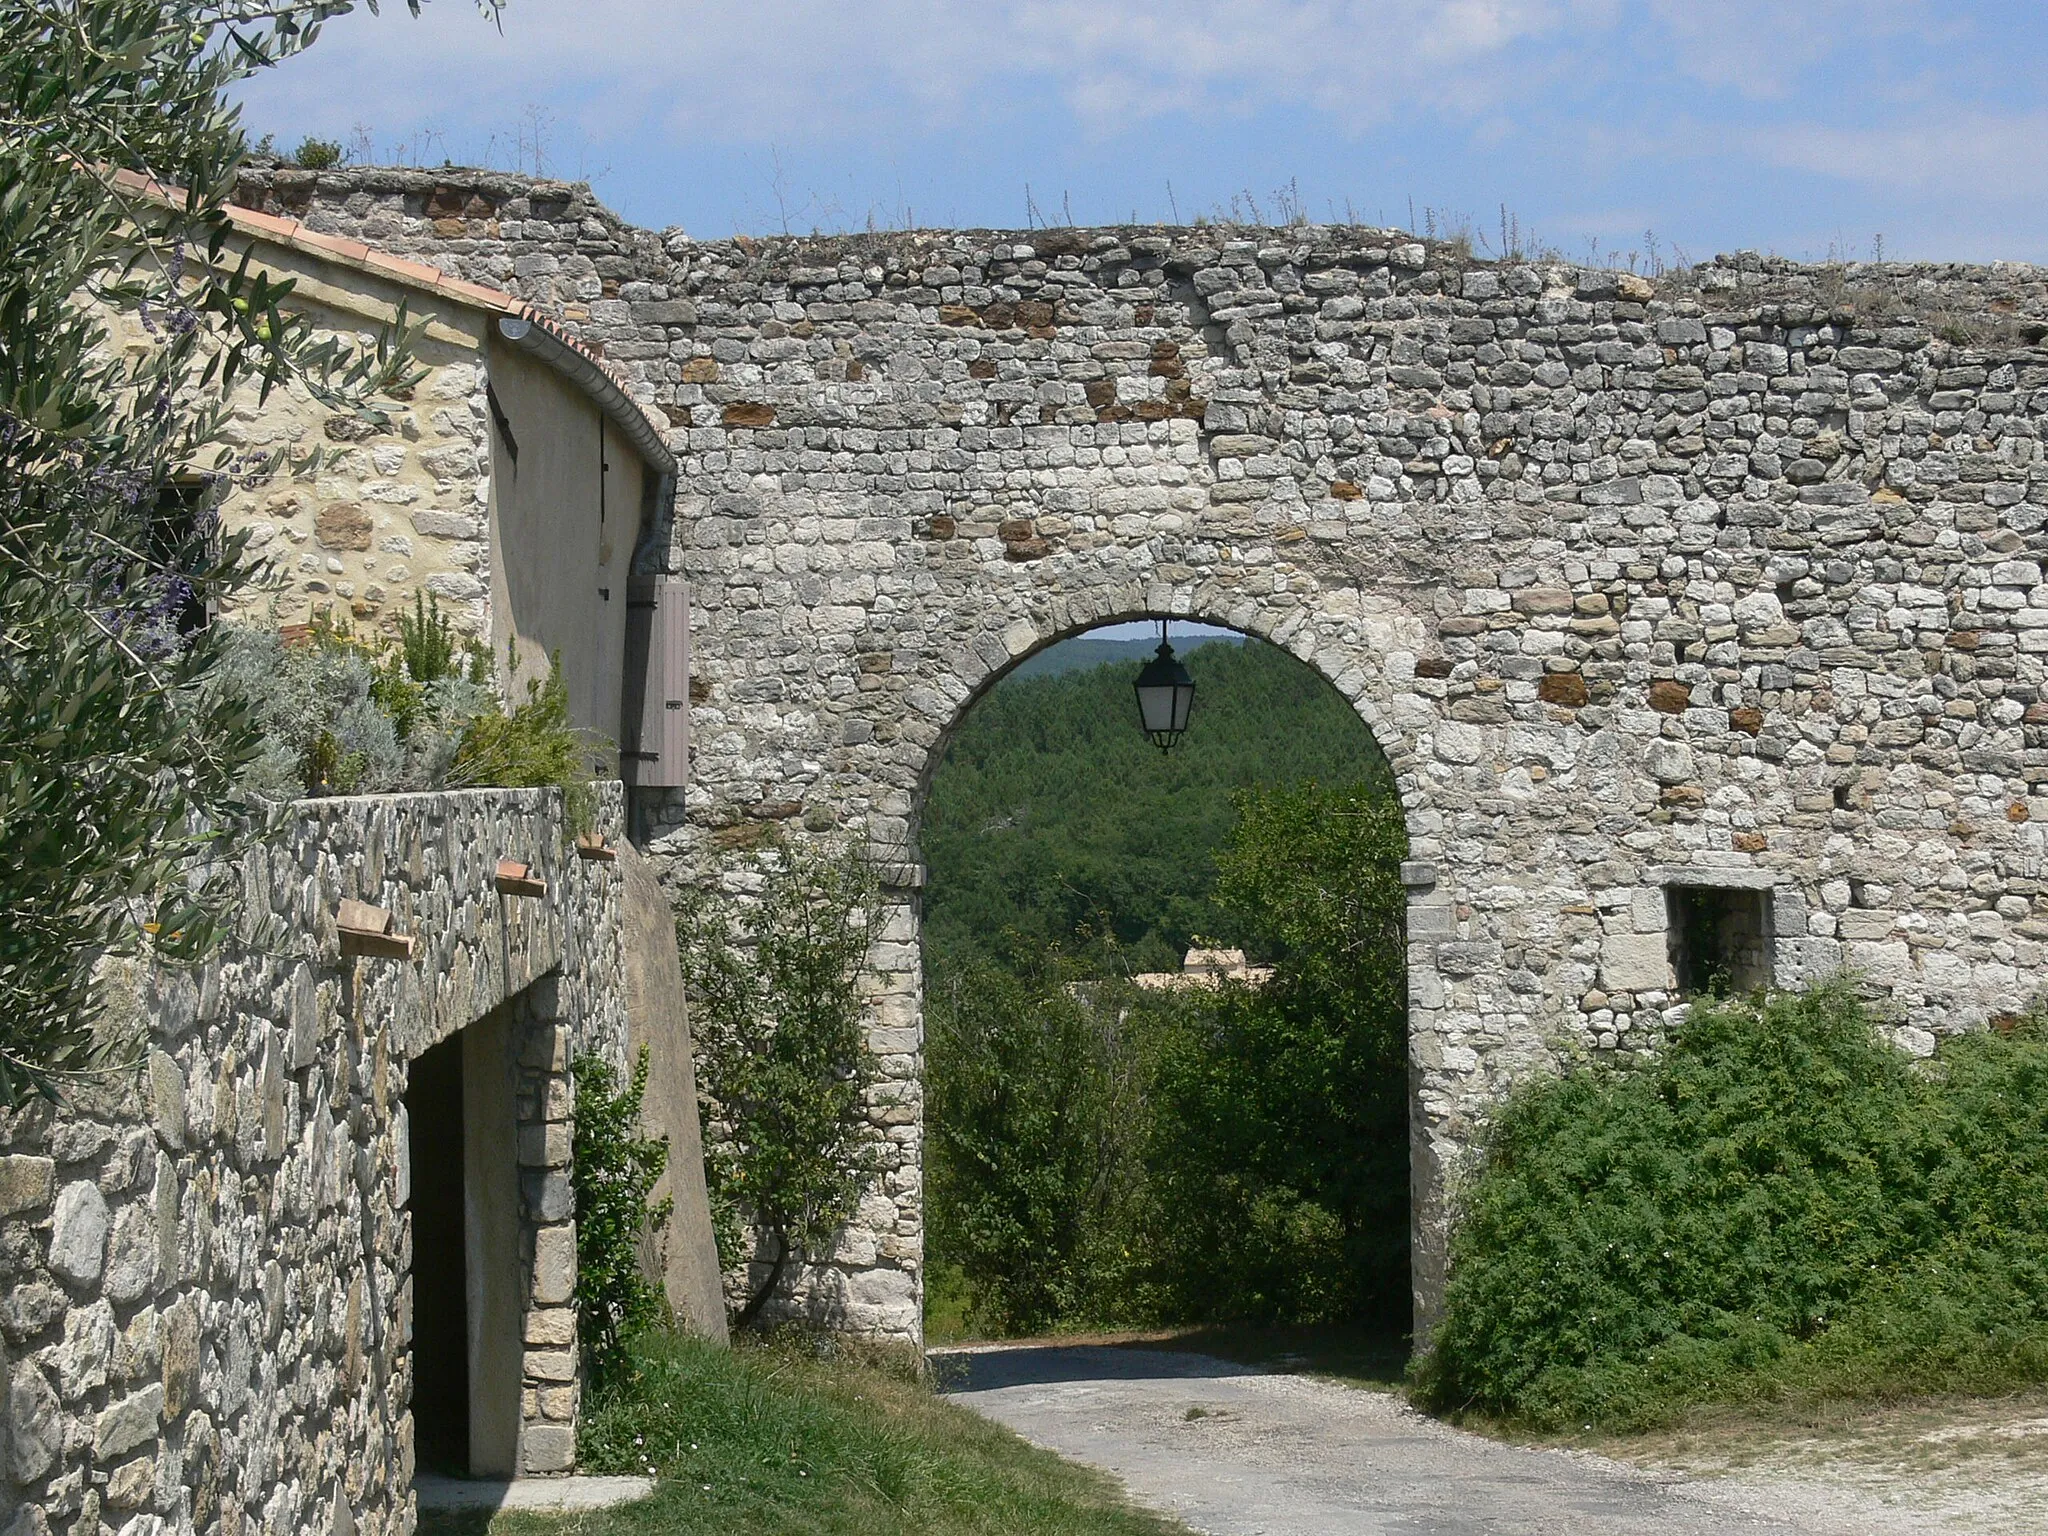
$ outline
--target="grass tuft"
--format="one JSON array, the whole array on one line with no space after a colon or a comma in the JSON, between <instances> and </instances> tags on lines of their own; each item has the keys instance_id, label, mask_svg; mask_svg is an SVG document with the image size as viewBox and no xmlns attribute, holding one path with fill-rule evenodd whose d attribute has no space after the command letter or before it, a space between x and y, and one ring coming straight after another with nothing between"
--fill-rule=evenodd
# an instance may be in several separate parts
<instances>
[{"instance_id":1,"label":"grass tuft","mask_svg":"<svg viewBox=\"0 0 2048 1536\"><path fill-rule=\"evenodd\" d=\"M421 1536L698 1536L798 1536L1027 1536L1171 1536L1185 1528L1127 1505L1110 1479L1030 1446L1008 1431L936 1396L920 1377L916 1357L791 1336L727 1350L679 1334L656 1333L634 1339L631 1369L617 1387L586 1408L580 1450L585 1473L655 1473L660 1480L651 1499L598 1514L547 1518L509 1515L422 1519Z\"/></svg>"}]
</instances>

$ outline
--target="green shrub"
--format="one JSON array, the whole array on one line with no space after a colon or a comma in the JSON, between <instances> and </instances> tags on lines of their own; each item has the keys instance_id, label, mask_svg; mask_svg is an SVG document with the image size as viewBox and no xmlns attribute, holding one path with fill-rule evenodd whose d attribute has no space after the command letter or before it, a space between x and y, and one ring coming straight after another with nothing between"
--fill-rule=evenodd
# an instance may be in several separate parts
<instances>
[{"instance_id":1,"label":"green shrub","mask_svg":"<svg viewBox=\"0 0 2048 1536\"><path fill-rule=\"evenodd\" d=\"M314 170L333 168L342 164L346 157L343 146L337 141L322 139L309 135L302 139L291 157L292 163L301 169Z\"/></svg>"},{"instance_id":2,"label":"green shrub","mask_svg":"<svg viewBox=\"0 0 2048 1536\"><path fill-rule=\"evenodd\" d=\"M645 1277L641 1263L643 1247L670 1217L673 1201L651 1202L652 1192L667 1165L667 1141L643 1136L640 1117L649 1070L648 1050L643 1047L625 1084L602 1057L585 1052L574 1062L575 1106L572 1171L576 1208L578 1263L576 1297L580 1345L592 1379L600 1388L616 1379L624 1363L626 1337L663 1321L667 1313L662 1291Z\"/></svg>"},{"instance_id":3,"label":"green shrub","mask_svg":"<svg viewBox=\"0 0 2048 1536\"><path fill-rule=\"evenodd\" d=\"M928 1002L928 1230L931 1250L957 1269L967 1284L966 1321L978 1329L1016 1335L1066 1323L1120 1324L1143 1320L1149 1311L1142 1299L1143 1106L1140 1053L1124 1026L1134 999L1129 986L1081 979L1083 970L1063 955L1025 952L1005 966L977 965L936 985Z\"/></svg>"},{"instance_id":4,"label":"green shrub","mask_svg":"<svg viewBox=\"0 0 2048 1536\"><path fill-rule=\"evenodd\" d=\"M934 978L929 1019L930 1232L933 1256L964 1273L975 1325L1007 1333L1064 1325L1207 1322L1405 1321L1408 1310L1405 897L1397 875L1406 840L1398 806L1366 783L1331 790L1308 784L1241 794L1238 826L1218 860L1220 891L1242 936L1277 962L1267 986L1149 992L1097 978L1108 956L1083 964L1018 943L1006 959Z\"/></svg>"},{"instance_id":5,"label":"green shrub","mask_svg":"<svg viewBox=\"0 0 2048 1536\"><path fill-rule=\"evenodd\" d=\"M776 849L757 898L732 916L732 903L699 894L679 910L676 932L691 996L704 1125L705 1169L726 1267L736 1264L740 1222L751 1224L769 1246L769 1271L742 1308L735 1326L751 1325L777 1290L789 1260L822 1254L850 1217L876 1169L875 1138L865 1114L865 1096L876 1075L860 979L878 919L878 888L873 871L854 855L788 847Z\"/></svg>"},{"instance_id":6,"label":"green shrub","mask_svg":"<svg viewBox=\"0 0 2048 1536\"><path fill-rule=\"evenodd\" d=\"M1994 1388L2048 1376L2048 1043L2038 1026L1953 1040L1929 1067L1918 1067L1875 1035L1866 1012L1844 986L1805 995L1697 1006L1652 1060L1586 1065L1515 1094L1492 1128L1484 1170L1466 1194L1454 1232L1443 1319L1416 1376L1420 1398L1438 1411L1476 1411L1545 1426L1641 1427L1669 1419L1696 1402Z\"/></svg>"},{"instance_id":7,"label":"green shrub","mask_svg":"<svg viewBox=\"0 0 2048 1536\"><path fill-rule=\"evenodd\" d=\"M527 700L507 714L496 710L474 716L463 731L447 775L449 784L474 787L557 787L564 793L565 814L572 831L582 833L590 827L595 803L591 788L594 748L591 738L572 724L558 652L550 658L550 673L545 681L529 679Z\"/></svg>"},{"instance_id":8,"label":"green shrub","mask_svg":"<svg viewBox=\"0 0 2048 1536\"><path fill-rule=\"evenodd\" d=\"M1239 797L1240 824L1218 859L1218 891L1253 946L1277 957L1274 975L1263 988L1176 995L1151 1007L1149 1170L1160 1303L1174 1321L1320 1322L1341 1320L1404 1321L1408 1310L1405 894L1397 875L1407 842L1398 803L1365 783L1333 789L1310 783L1249 791Z\"/></svg>"},{"instance_id":9,"label":"green shrub","mask_svg":"<svg viewBox=\"0 0 2048 1536\"><path fill-rule=\"evenodd\" d=\"M460 744L477 719L500 714L495 692L483 683L450 671L425 676L413 671L404 649L378 647L322 617L305 637L289 641L273 630L222 625L218 643L223 655L212 685L224 699L245 710L261 733L261 749L242 774L243 790L264 799L431 789L450 784Z\"/></svg>"}]
</instances>

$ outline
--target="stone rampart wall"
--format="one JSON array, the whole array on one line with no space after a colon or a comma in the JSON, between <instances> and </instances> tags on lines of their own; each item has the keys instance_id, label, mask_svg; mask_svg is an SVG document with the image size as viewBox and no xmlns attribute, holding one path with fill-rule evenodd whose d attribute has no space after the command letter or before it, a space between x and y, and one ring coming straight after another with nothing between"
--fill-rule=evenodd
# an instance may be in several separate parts
<instances>
[{"instance_id":1,"label":"stone rampart wall","mask_svg":"<svg viewBox=\"0 0 2048 1536\"><path fill-rule=\"evenodd\" d=\"M141 1040L139 1066L84 1085L62 1110L38 1103L0 1117L0 1528L13 1536L74 1533L408 1533L413 1527L407 1123L403 1105L409 1061L456 1030L507 1004L520 1032L521 1240L527 1275L522 1444L526 1471L566 1471L574 1456L575 1374L573 1199L568 1186L569 1058L593 1048L623 1064L625 1034L618 869L574 856L551 791L473 791L299 803L276 835L241 858L241 931L213 960L193 971L140 967L111 976L115 1018ZM341 956L335 916L347 896L385 907L419 943L415 961ZM530 860L549 885L544 898L501 897L492 880L499 856ZM618 839L617 789L601 798L599 823Z\"/></svg>"},{"instance_id":2,"label":"stone rampart wall","mask_svg":"<svg viewBox=\"0 0 2048 1536\"><path fill-rule=\"evenodd\" d=\"M893 1162L840 1263L816 1282L871 1331L917 1334L921 1244L916 833L923 786L962 710L1017 658L1090 624L1163 612L1225 623L1282 644L1350 697L1395 765L1413 841L1410 963L1417 1301L1424 1321L1438 1287L1447 1194L1483 1109L1515 1079L1573 1054L1642 1042L1673 1007L1668 886L1761 891L1781 984L1854 968L1912 1050L2030 1001L2048 933L2042 821L2048 818L2048 461L2048 274L2029 266L1795 266L1744 255L1656 278L1543 262L1491 265L1396 232L1342 228L920 232L830 239L702 242L629 230L577 189L432 173L352 173L303 181L304 218L554 302L677 425L676 554L693 585L693 785L662 822L673 878L694 878L771 827L863 838L907 868L880 968Z\"/></svg>"}]
</instances>

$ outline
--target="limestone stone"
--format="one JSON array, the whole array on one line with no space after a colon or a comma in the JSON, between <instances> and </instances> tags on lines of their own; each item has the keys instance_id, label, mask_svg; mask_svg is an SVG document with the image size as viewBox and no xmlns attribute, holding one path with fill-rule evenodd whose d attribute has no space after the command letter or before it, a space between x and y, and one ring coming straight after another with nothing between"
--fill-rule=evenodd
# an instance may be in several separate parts
<instances>
[{"instance_id":1,"label":"limestone stone","mask_svg":"<svg viewBox=\"0 0 2048 1536\"><path fill-rule=\"evenodd\" d=\"M543 1306L564 1304L573 1298L576 1271L574 1227L563 1225L539 1229L535 1239L532 1297L535 1303Z\"/></svg>"},{"instance_id":2,"label":"limestone stone","mask_svg":"<svg viewBox=\"0 0 2048 1536\"><path fill-rule=\"evenodd\" d=\"M40 1208L49 1202L53 1193L55 1164L51 1158L33 1155L11 1154L0 1158L0 1218Z\"/></svg>"},{"instance_id":3,"label":"limestone stone","mask_svg":"<svg viewBox=\"0 0 2048 1536\"><path fill-rule=\"evenodd\" d=\"M1600 970L1601 985L1612 991L1663 990L1670 984L1670 965L1666 937L1662 934L1614 933L1602 940Z\"/></svg>"},{"instance_id":4,"label":"limestone stone","mask_svg":"<svg viewBox=\"0 0 2048 1536\"><path fill-rule=\"evenodd\" d=\"M94 1428L93 1453L95 1460L103 1463L124 1455L154 1438L162 1415L164 1392L161 1383L153 1384L114 1403L98 1415Z\"/></svg>"},{"instance_id":5,"label":"limestone stone","mask_svg":"<svg viewBox=\"0 0 2048 1536\"><path fill-rule=\"evenodd\" d=\"M40 1370L30 1361L17 1362L8 1379L5 1446L8 1472L15 1483L33 1484L52 1468L63 1445L64 1425L59 1399Z\"/></svg>"},{"instance_id":6,"label":"limestone stone","mask_svg":"<svg viewBox=\"0 0 2048 1536\"><path fill-rule=\"evenodd\" d=\"M162 1372L165 1415L171 1419L179 1418L197 1399L201 1382L199 1314L190 1300L181 1300L164 1311L165 1324Z\"/></svg>"},{"instance_id":7,"label":"limestone stone","mask_svg":"<svg viewBox=\"0 0 2048 1536\"><path fill-rule=\"evenodd\" d=\"M84 1286L98 1283L103 1267L110 1217L106 1202L95 1182L82 1180L67 1184L57 1197L52 1223L48 1262L51 1271L74 1284Z\"/></svg>"},{"instance_id":8,"label":"limestone stone","mask_svg":"<svg viewBox=\"0 0 2048 1536\"><path fill-rule=\"evenodd\" d=\"M73 1402L107 1384L117 1336L113 1309L103 1298L90 1305L73 1309L65 1316L63 1340L44 1354L43 1360L63 1400Z\"/></svg>"},{"instance_id":9,"label":"limestone stone","mask_svg":"<svg viewBox=\"0 0 2048 1536\"><path fill-rule=\"evenodd\" d=\"M159 1236L154 1204L135 1203L124 1206L114 1220L111 1238L108 1244L103 1285L104 1293L118 1304L133 1302L147 1294L156 1284L158 1276Z\"/></svg>"},{"instance_id":10,"label":"limestone stone","mask_svg":"<svg viewBox=\"0 0 2048 1536\"><path fill-rule=\"evenodd\" d=\"M187 1130L186 1087L184 1072L175 1059L162 1050L152 1050L148 1058L148 1085L157 1133L167 1148L178 1149L183 1147Z\"/></svg>"}]
</instances>

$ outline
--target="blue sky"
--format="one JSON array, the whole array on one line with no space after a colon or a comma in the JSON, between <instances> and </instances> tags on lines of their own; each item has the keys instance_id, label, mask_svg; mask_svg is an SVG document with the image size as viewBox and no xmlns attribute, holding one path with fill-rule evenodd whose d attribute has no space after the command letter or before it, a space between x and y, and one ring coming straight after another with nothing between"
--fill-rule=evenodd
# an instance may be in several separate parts
<instances>
[{"instance_id":1,"label":"blue sky","mask_svg":"<svg viewBox=\"0 0 2048 1536\"><path fill-rule=\"evenodd\" d=\"M331 23L315 49L244 90L251 130L352 140L379 161L486 163L592 181L604 200L633 222L706 236L880 227L1174 220L1233 211L1274 221L1296 205L1313 217L1470 229L1482 253L1499 244L1503 206L1525 234L1577 260L1616 252L1693 257L1748 247L1802 257L1882 254L1897 258L2048 261L2048 4L2036 0L960 0L509 0L501 36L463 0L435 0L416 22L396 1Z\"/></svg>"}]
</instances>

